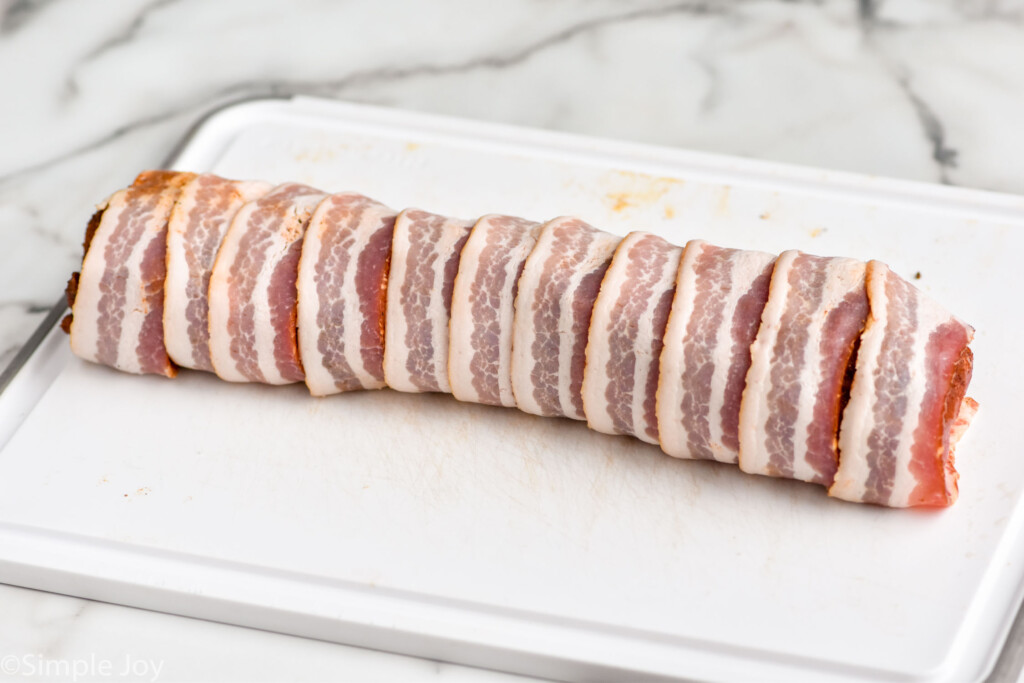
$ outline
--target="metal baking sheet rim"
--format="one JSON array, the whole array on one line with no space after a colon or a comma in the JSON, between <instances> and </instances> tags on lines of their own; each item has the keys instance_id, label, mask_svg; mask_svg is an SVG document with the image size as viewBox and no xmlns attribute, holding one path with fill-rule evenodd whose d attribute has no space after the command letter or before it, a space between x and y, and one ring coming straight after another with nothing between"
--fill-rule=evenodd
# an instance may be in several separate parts
<instances>
[{"instance_id":1,"label":"metal baking sheet rim","mask_svg":"<svg viewBox=\"0 0 1024 683\"><path fill-rule=\"evenodd\" d=\"M518 630L531 649L508 647L508 640L480 637L487 629L472 605L444 604L417 596L393 594L285 572L263 572L254 583L253 569L178 553L148 551L115 542L102 542L103 552L118 555L142 568L155 561L150 570L166 575L156 583L129 582L104 574L102 557L92 572L70 573L49 562L72 548L86 556L98 543L69 534L0 522L0 582L83 598L311 638L549 678L613 680L627 674L646 673L645 679L670 679L671 667L658 666L659 671L644 666L644 661L683 662L691 675L718 678L750 673L748 666L756 663L762 673L780 675L793 668L856 679L892 673L819 661L706 642L678 643L676 638L639 640L626 629L600 634L588 623L589 636L604 637L606 647L634 657L637 666L628 670L598 661L607 650L593 650L590 638L574 656L561 649L544 651L549 635L572 626L552 619L541 627L536 615L487 615L491 636ZM59 373L52 358L64 339L57 325L68 309L62 296L5 369L0 372L0 450ZM1017 581L1014 597L982 659L971 669L989 681L1017 680L1024 666L1024 574ZM278 107L296 104L327 109L339 103L302 97L261 96L224 103L200 116L175 146L162 166L171 168L201 132L220 117L250 108ZM971 202L973 210L1002 212L1015 197L968 189L939 187L919 182L884 179L889 188L947 200L953 205ZM259 599L271 587L298 594L308 582L324 583L339 595L338 610L328 615L294 611ZM701 153L686 153L721 170L736 164L764 173L786 177L820 174L822 170ZM202 572L205 583L215 571L225 591L217 595L205 595L186 580L190 572ZM827 182L861 191L865 178L854 174L828 172ZM1018 506L1009 525L1018 535L1024 530L1024 506ZM951 674L944 665L919 680L945 679ZM440 636L437 624L453 625L462 619L461 630ZM466 123L449 117L415 114L421 118L444 123ZM639 149L657 152L657 147L611 142L623 150ZM406 614L418 601L426 617ZM963 631L949 655L966 646ZM12 560L14 548L35 561ZM388 603L397 608L389 614L380 607ZM481 125L513 131L512 126ZM578 137L540 132L546 136ZM989 199L985 207L973 203ZM396 648L396 634L403 639Z\"/></svg>"}]
</instances>

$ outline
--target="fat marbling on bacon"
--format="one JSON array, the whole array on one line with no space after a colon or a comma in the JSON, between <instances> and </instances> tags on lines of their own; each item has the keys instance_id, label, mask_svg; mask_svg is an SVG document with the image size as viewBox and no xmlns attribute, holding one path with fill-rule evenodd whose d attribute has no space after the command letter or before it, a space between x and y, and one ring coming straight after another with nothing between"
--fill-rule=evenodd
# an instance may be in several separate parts
<instances>
[{"instance_id":1,"label":"fat marbling on bacon","mask_svg":"<svg viewBox=\"0 0 1024 683\"><path fill-rule=\"evenodd\" d=\"M302 293L297 305L299 350L304 367L306 384L313 395L318 396L359 389L384 388L384 319L388 269L396 212L360 194L340 193L329 196L320 203L310 220L303 242L296 291Z\"/></svg>"},{"instance_id":2,"label":"fat marbling on bacon","mask_svg":"<svg viewBox=\"0 0 1024 683\"><path fill-rule=\"evenodd\" d=\"M545 416L564 416L581 420L585 419L581 392L591 314L603 277L620 238L596 229L577 218L561 216L545 224L520 276L515 304L511 367L512 386L517 406L525 412Z\"/></svg>"},{"instance_id":3,"label":"fat marbling on bacon","mask_svg":"<svg viewBox=\"0 0 1024 683\"><path fill-rule=\"evenodd\" d=\"M385 332L384 374L387 385L398 390L408 392L440 391L450 393L448 374L448 341L453 289L463 245L474 222L437 215L416 209L407 209L399 214L395 224L388 284Z\"/></svg>"},{"instance_id":4,"label":"fat marbling on bacon","mask_svg":"<svg viewBox=\"0 0 1024 683\"><path fill-rule=\"evenodd\" d=\"M657 445L659 437L656 409L656 400L664 333L675 288L675 279L682 250L656 235L644 232L632 232L620 243L604 276L592 313L586 351L582 390L582 400L589 427L597 431L610 434L628 434Z\"/></svg>"},{"instance_id":5,"label":"fat marbling on bacon","mask_svg":"<svg viewBox=\"0 0 1024 683\"><path fill-rule=\"evenodd\" d=\"M852 259L819 257L788 250L777 258L758 333L751 348L751 360L740 410L739 438L740 448L739 465L745 472L798 479L830 486L838 466L839 454L836 439L844 378L855 347L868 315L868 301L865 286L865 264Z\"/></svg>"},{"instance_id":6,"label":"fat marbling on bacon","mask_svg":"<svg viewBox=\"0 0 1024 683\"><path fill-rule=\"evenodd\" d=\"M872 311L861 338L849 401L843 413L839 439L841 460L829 494L848 500L898 507L951 505L958 496L958 477L953 461L956 441L975 412L978 403L964 396L973 371L973 354L969 347L975 330L955 317L884 265L873 260L867 264L867 291Z\"/></svg>"},{"instance_id":7,"label":"fat marbling on bacon","mask_svg":"<svg viewBox=\"0 0 1024 683\"><path fill-rule=\"evenodd\" d=\"M88 237L81 275L68 284L73 313L70 322L71 348L79 357L132 373L152 373L173 377L177 371L165 349L163 315L168 220L182 187L193 178L193 174L164 171L148 171L140 174L132 186L114 193L100 210L94 233Z\"/></svg>"},{"instance_id":8,"label":"fat marbling on bacon","mask_svg":"<svg viewBox=\"0 0 1024 683\"><path fill-rule=\"evenodd\" d=\"M536 414L584 419L598 431L635 435L674 456L737 463L746 471L820 483L836 498L889 506L949 506L958 496L953 450L978 405L964 395L972 373L971 329L880 263L785 252L779 257L691 240L682 249L652 234L634 231L624 240L568 216L542 224L511 216L487 215L473 223L410 209L399 213L355 192L328 195L306 185L226 181L213 176L157 171L142 173L133 185L112 195L88 223L82 273L73 275L67 290L72 312L63 322L77 356L129 372L174 375L177 365L214 370L227 380L281 383L304 381L313 395L387 386L405 391L451 391L461 400L511 406Z\"/></svg>"},{"instance_id":9,"label":"fat marbling on bacon","mask_svg":"<svg viewBox=\"0 0 1024 683\"><path fill-rule=\"evenodd\" d=\"M526 259L536 242L540 224L522 218L492 214L481 217L474 226L463 248L452 296L448 366L449 378L453 395L458 400L499 406L516 407L511 381L511 365L514 306L519 281Z\"/></svg>"},{"instance_id":10,"label":"fat marbling on bacon","mask_svg":"<svg viewBox=\"0 0 1024 683\"><path fill-rule=\"evenodd\" d=\"M245 204L235 216L221 246L211 276L209 290L209 326L211 361L217 375L227 381L284 384L304 381L305 376L298 350L297 333L297 273L304 232L315 208L326 195L316 189L297 183L287 183L278 186L258 200Z\"/></svg>"},{"instance_id":11,"label":"fat marbling on bacon","mask_svg":"<svg viewBox=\"0 0 1024 683\"><path fill-rule=\"evenodd\" d=\"M208 318L209 312L208 289L215 258L232 219L243 205L264 195L272 188L271 184L260 181L230 181L211 174L200 174L184 185L169 217L167 238L165 291L163 320L165 346L172 361L179 366L208 371L214 370L210 359Z\"/></svg>"},{"instance_id":12,"label":"fat marbling on bacon","mask_svg":"<svg viewBox=\"0 0 1024 683\"><path fill-rule=\"evenodd\" d=\"M668 318L661 361L657 405L661 448L673 457L716 460L736 464L740 451L739 428L740 407L751 362L750 349L760 326L775 258L767 253L718 247L701 240L690 240L685 248L675 281L675 292Z\"/></svg>"}]
</instances>

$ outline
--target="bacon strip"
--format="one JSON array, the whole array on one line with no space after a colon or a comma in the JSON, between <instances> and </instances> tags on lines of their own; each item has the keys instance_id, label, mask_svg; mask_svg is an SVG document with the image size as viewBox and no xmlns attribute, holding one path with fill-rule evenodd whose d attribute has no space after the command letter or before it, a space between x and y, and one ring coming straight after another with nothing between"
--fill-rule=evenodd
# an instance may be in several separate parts
<instances>
[{"instance_id":1,"label":"bacon strip","mask_svg":"<svg viewBox=\"0 0 1024 683\"><path fill-rule=\"evenodd\" d=\"M209 353L208 298L209 280L220 244L234 216L243 205L265 195L273 186L263 181L230 181L208 173L197 176L184 186L169 218L166 257L167 270L163 319L165 344L169 357L179 366L208 371L213 371Z\"/></svg>"},{"instance_id":2,"label":"bacon strip","mask_svg":"<svg viewBox=\"0 0 1024 683\"><path fill-rule=\"evenodd\" d=\"M396 212L358 193L333 194L318 205L306 231L298 273L298 335L307 386L313 395L318 396L359 389L378 389L384 387L384 328L388 270Z\"/></svg>"},{"instance_id":3,"label":"bacon strip","mask_svg":"<svg viewBox=\"0 0 1024 683\"><path fill-rule=\"evenodd\" d=\"M870 261L867 271L867 290L870 303L870 316L861 338L849 401L844 411L839 439L841 462L829 495L849 500L897 507L918 506L948 506L956 501L958 494L958 475L953 464L956 443L978 406L964 395L973 370L973 355L968 346L975 330L953 316L880 262Z\"/></svg>"},{"instance_id":4,"label":"bacon strip","mask_svg":"<svg viewBox=\"0 0 1024 683\"><path fill-rule=\"evenodd\" d=\"M529 413L548 416L565 416L580 420L585 419L581 392L591 314L601 283L620 238L598 230L576 218L563 217L552 220L543 226L535 246L525 263L515 304L511 370L513 392L519 409Z\"/></svg>"},{"instance_id":5,"label":"bacon strip","mask_svg":"<svg viewBox=\"0 0 1024 683\"><path fill-rule=\"evenodd\" d=\"M117 192L108 200L85 256L72 309L70 328L72 351L81 358L138 374L157 374L173 377L177 371L165 349L163 319L166 244L168 218L183 186L193 178L193 174L164 171L148 171L140 174L131 187Z\"/></svg>"},{"instance_id":6,"label":"bacon strip","mask_svg":"<svg viewBox=\"0 0 1024 683\"><path fill-rule=\"evenodd\" d=\"M400 391L411 392L437 391L450 392L447 363L449 354L448 327L451 314L453 288L462 249L474 222L437 215L415 209L409 209L400 213L395 223L388 285L385 333L384 374L387 385Z\"/></svg>"},{"instance_id":7,"label":"bacon strip","mask_svg":"<svg viewBox=\"0 0 1024 683\"><path fill-rule=\"evenodd\" d=\"M209 297L210 348L212 364L217 375L227 381L283 384L302 381L305 377L297 346L297 297L296 280L303 235L313 211L326 196L318 190L301 184L289 183L278 186L258 200L244 204L232 221L219 252L211 275Z\"/></svg>"},{"instance_id":8,"label":"bacon strip","mask_svg":"<svg viewBox=\"0 0 1024 683\"><path fill-rule=\"evenodd\" d=\"M582 400L589 427L603 433L632 435L653 444L660 442L655 409L662 341L673 296L682 249L653 234L633 231L620 243L602 282L592 313L582 389Z\"/></svg>"},{"instance_id":9,"label":"bacon strip","mask_svg":"<svg viewBox=\"0 0 1024 683\"><path fill-rule=\"evenodd\" d=\"M709 459L735 464L739 456L739 421L741 401L751 360L750 349L760 326L775 260L771 254L717 247L700 240L692 240L686 246L677 276L675 293L665 332L658 384L657 413L662 450L675 457Z\"/></svg>"},{"instance_id":10,"label":"bacon strip","mask_svg":"<svg viewBox=\"0 0 1024 683\"><path fill-rule=\"evenodd\" d=\"M463 248L452 297L448 370L452 392L457 400L511 407L516 405L512 391L510 366L511 362L514 303L525 260L535 244L540 224L512 216L488 215L477 220Z\"/></svg>"},{"instance_id":11,"label":"bacon strip","mask_svg":"<svg viewBox=\"0 0 1024 683\"><path fill-rule=\"evenodd\" d=\"M869 305L865 288L865 264L857 260L814 256L791 250L778 257L771 282L769 298L763 312L761 327L751 350L752 359L740 411L740 466L745 472L799 479L830 487L839 462L837 439L843 383L857 341L865 325Z\"/></svg>"}]
</instances>

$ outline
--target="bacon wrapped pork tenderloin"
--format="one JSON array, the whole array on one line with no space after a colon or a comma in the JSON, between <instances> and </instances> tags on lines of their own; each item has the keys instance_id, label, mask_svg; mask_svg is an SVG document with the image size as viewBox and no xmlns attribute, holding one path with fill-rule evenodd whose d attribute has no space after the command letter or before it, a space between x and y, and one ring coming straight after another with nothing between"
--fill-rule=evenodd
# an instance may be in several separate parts
<instances>
[{"instance_id":1,"label":"bacon wrapped pork tenderloin","mask_svg":"<svg viewBox=\"0 0 1024 683\"><path fill-rule=\"evenodd\" d=\"M966 393L973 368L972 329L881 263L788 252L778 255L718 247L697 239L680 248L650 233L635 232L622 239L568 216L542 223L494 214L470 222L411 209L398 212L356 193L327 194L305 185L226 180L212 175L149 170L102 204L87 228L82 272L73 274L67 290L72 313L63 321L76 356L128 372L174 376L178 366L216 372L223 379L278 384L305 381L313 396L386 387L408 392L450 392L460 400L520 408L528 413L585 420L595 431L636 436L679 458L714 459L752 473L819 483L837 498L894 507L950 506L958 496L954 449L978 406Z\"/></svg>"}]
</instances>

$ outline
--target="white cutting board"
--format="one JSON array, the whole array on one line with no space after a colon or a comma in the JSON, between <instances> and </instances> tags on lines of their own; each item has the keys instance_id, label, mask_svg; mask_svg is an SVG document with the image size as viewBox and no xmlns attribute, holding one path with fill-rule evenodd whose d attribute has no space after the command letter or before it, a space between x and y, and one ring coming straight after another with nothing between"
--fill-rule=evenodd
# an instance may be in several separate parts
<instances>
[{"instance_id":1,"label":"white cutting board","mask_svg":"<svg viewBox=\"0 0 1024 683\"><path fill-rule=\"evenodd\" d=\"M307 99L235 105L205 121L180 152L174 167L240 178L303 181L330 191L357 190L401 209L410 205L466 218L497 211L540 220L571 213L614 233L648 229L681 244L691 238L776 252L788 249L884 260L978 329L973 394L982 410L959 450L962 499L949 511L891 510L830 500L818 486L745 475L732 466L675 460L633 439L590 433L582 423L457 402L447 396L369 392L313 399L302 388L232 385L200 373L182 372L177 380L126 375L74 359L61 332L50 333L0 398L0 531L0 581L290 633L565 679L654 675L715 679L850 679L955 681L981 678L996 659L1021 597L1024 563L1020 345L1024 198L789 167Z\"/></svg>"}]
</instances>

